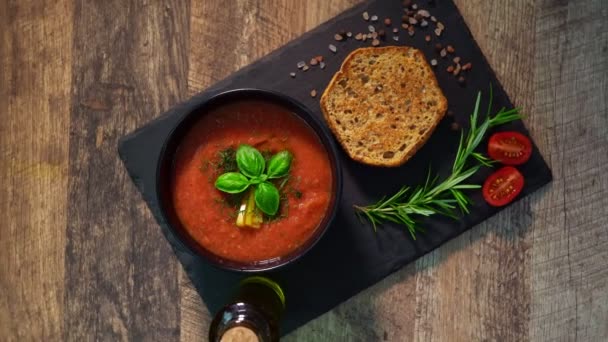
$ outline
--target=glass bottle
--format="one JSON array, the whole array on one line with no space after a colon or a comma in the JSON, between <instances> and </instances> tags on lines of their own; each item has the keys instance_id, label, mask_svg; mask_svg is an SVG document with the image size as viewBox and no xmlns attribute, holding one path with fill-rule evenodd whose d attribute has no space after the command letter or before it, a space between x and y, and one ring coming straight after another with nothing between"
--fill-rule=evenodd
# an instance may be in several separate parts
<instances>
[{"instance_id":1,"label":"glass bottle","mask_svg":"<svg viewBox=\"0 0 608 342\"><path fill-rule=\"evenodd\" d=\"M237 293L232 302L222 308L215 316L210 326L209 337L209 342L274 342L279 341L279 323L285 308L285 297L282 289L277 283L267 277L254 276L246 278L240 283Z\"/></svg>"}]
</instances>

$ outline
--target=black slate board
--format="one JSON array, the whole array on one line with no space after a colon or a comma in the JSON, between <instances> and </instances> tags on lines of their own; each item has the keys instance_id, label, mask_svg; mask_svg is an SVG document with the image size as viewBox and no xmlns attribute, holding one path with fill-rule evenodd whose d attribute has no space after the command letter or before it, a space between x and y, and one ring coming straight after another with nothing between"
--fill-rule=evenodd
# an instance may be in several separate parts
<instances>
[{"instance_id":1,"label":"black slate board","mask_svg":"<svg viewBox=\"0 0 608 342\"><path fill-rule=\"evenodd\" d=\"M287 311L282 326L282 334L286 334L327 311L395 271L491 216L500 210L486 205L479 192L470 194L475 203L470 214L458 221L440 217L420 221L427 231L414 242L403 227L386 225L376 234L357 219L352 208L352 204L370 204L387 194L395 192L404 184L418 184L424 181L429 166L440 175L446 175L451 168L458 141L458 135L449 129L450 119L446 119L439 126L429 141L405 166L395 169L372 168L352 161L340 150L344 179L342 202L335 221L320 242L303 259L286 269L271 273L284 287L287 299ZM391 17L397 24L403 11L401 0L377 0L366 2L349 10L301 37L172 109L154 121L123 138L120 143L119 153L132 179L153 213L187 273L211 312L215 312L228 301L236 284L243 275L215 269L191 253L172 234L160 217L155 197L155 170L161 146L171 129L184 114L192 110L211 96L226 90L240 88L258 88L279 91L297 99L321 117L318 99L311 98L308 93L314 88L321 93L348 53L359 47L370 45L350 39L346 42L333 42L333 34L345 28L354 32L366 32L370 23L362 20L361 15L365 10L382 18ZM449 1L435 1L439 5L428 9L447 27L439 42L454 45L463 61L472 61L474 68L467 76L467 87L462 87L445 70L448 62L437 57L433 47L437 40L432 31L433 24L425 30L419 29L414 37L409 37L401 28L398 42L394 41L389 29L385 45L408 45L417 47L424 52L428 59L437 58L440 62L436 75L458 123L466 123L473 107L478 89L486 92L492 84L494 91L494 107L514 107L499 83L453 2ZM531 161L519 168L526 178L526 185L520 197L526 196L550 181L553 176L535 146ZM326 56L327 69L313 68L291 80L289 73L296 70L296 63L319 54ZM522 122L515 122L500 128L528 133ZM480 183L492 172L487 168L476 175L472 181ZM326 47L331 43L338 47L338 53L332 54ZM426 34L433 35L433 43L426 43L423 39ZM374 24L378 28L384 26L380 21Z\"/></svg>"}]
</instances>

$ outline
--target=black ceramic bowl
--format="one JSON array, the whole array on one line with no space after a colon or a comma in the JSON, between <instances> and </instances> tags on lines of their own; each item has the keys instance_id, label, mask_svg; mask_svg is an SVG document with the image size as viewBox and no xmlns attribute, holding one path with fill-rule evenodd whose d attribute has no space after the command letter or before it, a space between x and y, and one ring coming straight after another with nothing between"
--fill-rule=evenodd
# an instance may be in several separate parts
<instances>
[{"instance_id":1,"label":"black ceramic bowl","mask_svg":"<svg viewBox=\"0 0 608 342\"><path fill-rule=\"evenodd\" d=\"M257 272L273 270L291 264L309 251L321 238L332 222L337 210L342 190L342 177L341 170L338 160L336 147L329 131L320 120L303 105L291 98L279 93L255 89L237 89L218 94L204 101L196 108L182 118L171 132L165 142L161 151L156 176L156 192L161 214L172 232L182 244L194 254L200 256L213 265L223 269L244 272ZM226 259L210 252L194 240L185 229L179 219L173 206L171 185L172 179L174 157L183 138L194 124L198 120L212 109L228 103L246 99L252 99L266 101L282 106L306 122L316 133L326 150L331 164L333 184L332 195L328 209L320 225L308 240L297 249L285 256L269 260L251 263L244 263Z\"/></svg>"}]
</instances>

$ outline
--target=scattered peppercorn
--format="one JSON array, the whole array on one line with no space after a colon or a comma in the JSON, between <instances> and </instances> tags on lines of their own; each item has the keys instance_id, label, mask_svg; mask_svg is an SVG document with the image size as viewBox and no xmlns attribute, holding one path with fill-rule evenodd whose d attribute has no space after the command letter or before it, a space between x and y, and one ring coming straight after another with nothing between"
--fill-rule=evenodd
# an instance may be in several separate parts
<instances>
[{"instance_id":1,"label":"scattered peppercorn","mask_svg":"<svg viewBox=\"0 0 608 342\"><path fill-rule=\"evenodd\" d=\"M390 18L386 18L385 20L384 18L384 24L387 26L391 26L392 24L392 22Z\"/></svg>"}]
</instances>

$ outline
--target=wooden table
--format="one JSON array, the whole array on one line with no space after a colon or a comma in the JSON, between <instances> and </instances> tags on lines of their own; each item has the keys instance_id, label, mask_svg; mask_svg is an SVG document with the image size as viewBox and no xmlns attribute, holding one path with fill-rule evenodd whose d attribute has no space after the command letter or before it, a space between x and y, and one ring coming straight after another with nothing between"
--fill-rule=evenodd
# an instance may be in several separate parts
<instances>
[{"instance_id":1,"label":"wooden table","mask_svg":"<svg viewBox=\"0 0 608 342\"><path fill-rule=\"evenodd\" d=\"M210 317L116 155L117 139L165 110L351 6L356 0L256 0L78 1L3 0L0 4L0 83L0 340L17 341L87 340L204 341ZM524 341L528 340L605 341L608 335L608 7L604 1L530 0L505 1L457 0L471 30L515 103L525 109L527 126L555 174L553 183L288 336L286 341Z\"/></svg>"}]
</instances>

